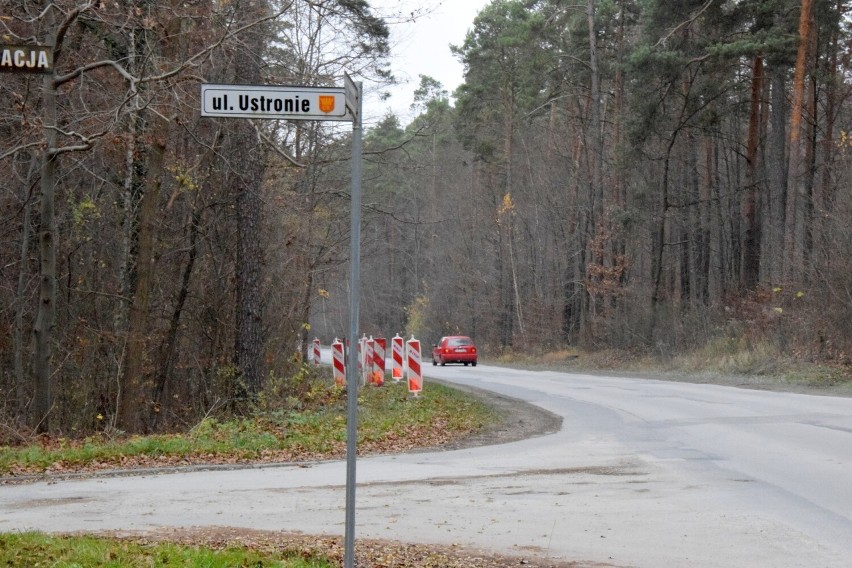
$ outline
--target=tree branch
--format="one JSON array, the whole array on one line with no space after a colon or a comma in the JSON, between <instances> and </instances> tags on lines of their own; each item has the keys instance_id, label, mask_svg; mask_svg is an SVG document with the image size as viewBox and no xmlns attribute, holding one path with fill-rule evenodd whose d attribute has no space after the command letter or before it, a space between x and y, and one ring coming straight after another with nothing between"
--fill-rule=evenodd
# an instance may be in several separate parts
<instances>
[{"instance_id":1,"label":"tree branch","mask_svg":"<svg viewBox=\"0 0 852 568\"><path fill-rule=\"evenodd\" d=\"M674 27L671 31L659 40L653 47L654 49L667 42L669 38L683 28L690 25L704 12L713 4L713 0L708 0L703 6L688 19Z\"/></svg>"},{"instance_id":2,"label":"tree branch","mask_svg":"<svg viewBox=\"0 0 852 568\"><path fill-rule=\"evenodd\" d=\"M277 143L265 134L253 120L252 123L260 139L264 142L278 155L297 167L304 168L308 166L299 162L294 158L278 147Z\"/></svg>"}]
</instances>

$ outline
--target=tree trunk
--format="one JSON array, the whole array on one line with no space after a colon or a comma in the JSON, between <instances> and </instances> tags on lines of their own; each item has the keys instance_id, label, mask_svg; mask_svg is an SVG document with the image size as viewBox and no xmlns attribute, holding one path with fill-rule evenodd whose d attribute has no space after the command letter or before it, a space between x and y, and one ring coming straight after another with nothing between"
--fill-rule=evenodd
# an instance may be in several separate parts
<instances>
[{"instance_id":1,"label":"tree trunk","mask_svg":"<svg viewBox=\"0 0 852 568\"><path fill-rule=\"evenodd\" d=\"M26 303L25 296L27 273L29 262L32 228L31 214L32 210L32 200L31 193L34 184L32 180L38 165L38 160L31 159L29 171L27 178L28 195L24 196L25 202L23 214L21 233L20 264L17 284L14 339L14 385L15 399L14 412L23 413L26 407L25 401L26 395L26 375L24 361L24 315Z\"/></svg>"},{"instance_id":2,"label":"tree trunk","mask_svg":"<svg viewBox=\"0 0 852 568\"><path fill-rule=\"evenodd\" d=\"M162 182L165 173L164 164L170 127L169 120L158 113L137 108L131 120L137 121L131 128L140 137L135 142L143 142L143 151L134 157L132 168L128 175L135 176L130 185L142 184L142 193L138 209L134 208L136 233L135 238L135 261L132 265L132 290L127 323L126 345L117 417L118 426L127 432L141 432L151 425L152 414L157 408L154 401L153 377L146 379L145 366L149 362L148 344L150 299L155 283L155 248L159 206ZM139 71L145 66L136 62L155 43L147 38L144 30L138 29L131 33L129 66ZM166 27L168 32L157 44L156 54L169 62L176 54L174 38L177 34L172 20ZM133 103L140 103L137 97Z\"/></svg>"},{"instance_id":3,"label":"tree trunk","mask_svg":"<svg viewBox=\"0 0 852 568\"><path fill-rule=\"evenodd\" d=\"M595 0L587 0L587 18L589 38L590 98L590 115L589 128L591 139L591 150L590 154L592 211L590 234L594 235L596 231L596 224L601 222L604 207L602 186L603 170L603 154L604 150L601 114L601 99L600 78L598 62L595 21ZM595 262L600 259L591 259Z\"/></svg>"},{"instance_id":4,"label":"tree trunk","mask_svg":"<svg viewBox=\"0 0 852 568\"><path fill-rule=\"evenodd\" d=\"M747 164L746 187L743 206L744 236L742 261L741 284L745 290L750 290L756 287L759 279L760 257L760 226L757 216L757 189L758 181L757 170L759 130L761 110L760 99L762 91L763 73L763 54L756 54L753 61L751 92L751 97L746 158Z\"/></svg>"},{"instance_id":5,"label":"tree trunk","mask_svg":"<svg viewBox=\"0 0 852 568\"><path fill-rule=\"evenodd\" d=\"M688 169L686 173L688 177L689 201L695 205L688 207L686 228L689 252L690 302L697 304L707 304L707 285L705 265L705 259L707 252L705 229L702 215L703 211L701 201L701 185L699 159L702 149L701 139L690 134L690 142L688 150Z\"/></svg>"},{"instance_id":6,"label":"tree trunk","mask_svg":"<svg viewBox=\"0 0 852 568\"><path fill-rule=\"evenodd\" d=\"M589 60L590 80L589 103L589 118L587 135L590 182L589 192L590 200L590 208L588 220L588 242L590 246L588 253L589 262L593 265L602 266L613 263L611 258L603 259L603 253L608 249L603 246L591 246L598 233L599 227L603 222L604 201L603 196L603 155L604 151L601 112L601 95L595 23L595 0L588 0L586 13L589 42ZM595 315L599 310L599 296L588 294L588 303L591 314L590 319L594 319ZM591 275L585 273L586 283L594 285ZM584 270L590 270L587 265Z\"/></svg>"},{"instance_id":7,"label":"tree trunk","mask_svg":"<svg viewBox=\"0 0 852 568\"><path fill-rule=\"evenodd\" d=\"M309 262L303 262L305 277L299 322L301 324L299 330L300 355L303 362L309 362L311 349L310 328L307 324L310 320L311 304L311 299L313 294L314 278L314 272L312 267Z\"/></svg>"},{"instance_id":8,"label":"tree trunk","mask_svg":"<svg viewBox=\"0 0 852 568\"><path fill-rule=\"evenodd\" d=\"M816 161L817 157L818 137L823 134L819 131L818 101L819 95L816 77L812 75L809 83L810 87L807 92L806 103L807 109L806 115L812 118L806 121L802 131L806 133L803 170L804 199L803 208L803 260L804 278L813 277L815 225L816 220L814 215L815 203L815 182L817 166ZM813 59L818 62L819 58L816 34L811 33L811 53L815 54Z\"/></svg>"},{"instance_id":9,"label":"tree trunk","mask_svg":"<svg viewBox=\"0 0 852 568\"><path fill-rule=\"evenodd\" d=\"M714 215L715 208L714 175L714 149L713 138L709 136L704 136L704 173L701 188L701 215L702 239L704 243L701 271L705 282L704 301L710 303L720 296L719 275L719 268L720 230Z\"/></svg>"},{"instance_id":10,"label":"tree trunk","mask_svg":"<svg viewBox=\"0 0 852 568\"><path fill-rule=\"evenodd\" d=\"M151 292L154 284L154 248L158 206L163 173L163 163L166 146L165 133L169 130L166 121L156 118L148 129L154 135L147 145L145 189L139 207L135 281L129 314L122 389L117 420L119 427L128 432L141 432L145 424L145 418L150 407L146 398L145 363L148 357L147 350L148 316Z\"/></svg>"},{"instance_id":11,"label":"tree trunk","mask_svg":"<svg viewBox=\"0 0 852 568\"><path fill-rule=\"evenodd\" d=\"M154 395L153 399L159 412L161 408L168 381L173 371L177 357L177 337L182 313L188 297L191 278L198 253L198 228L201 221L201 213L197 206L193 210L190 221L189 232L189 246L187 262L182 275L181 285L172 315L169 329L162 350L163 354L157 379L155 385Z\"/></svg>"},{"instance_id":12,"label":"tree trunk","mask_svg":"<svg viewBox=\"0 0 852 568\"><path fill-rule=\"evenodd\" d=\"M263 382L262 357L263 340L262 336L263 304L261 278L264 259L261 237L263 233L261 188L263 172L262 152L251 123L242 120L234 129L235 133L230 155L236 167L240 168L242 175L235 175L231 185L236 194L238 243L236 264L236 318L235 365L249 396L253 397L260 392Z\"/></svg>"},{"instance_id":13,"label":"tree trunk","mask_svg":"<svg viewBox=\"0 0 852 568\"><path fill-rule=\"evenodd\" d=\"M228 155L232 165L230 180L231 190L236 195L237 235L236 282L236 333L234 351L234 361L242 386L250 398L254 398L262 389L264 376L262 352L264 344L262 329L264 300L262 294L262 279L264 260L263 248L262 199L261 195L265 164L264 152L252 123L247 120L233 121ZM260 57L265 41L261 27L256 27L246 34L243 44L238 48L234 59L237 83L256 84L260 82L262 61ZM244 2L242 18L245 22L255 20L265 15L266 1Z\"/></svg>"},{"instance_id":14,"label":"tree trunk","mask_svg":"<svg viewBox=\"0 0 852 568\"><path fill-rule=\"evenodd\" d=\"M501 244L500 249L501 256L506 252L510 260L508 268L501 258L500 267L500 273L502 297L501 332L501 347L505 348L513 345L515 311L517 294L516 283L514 276L514 260L511 249L512 245L511 219L512 213L511 208L505 212L506 231L499 227ZM498 205L498 216L501 216L507 199L510 205L512 201L513 179L513 163L514 108L515 104L513 90L514 86L510 84L504 88L503 99L503 155L505 180L504 193L504 201ZM516 306L520 314L520 305Z\"/></svg>"},{"instance_id":15,"label":"tree trunk","mask_svg":"<svg viewBox=\"0 0 852 568\"><path fill-rule=\"evenodd\" d=\"M665 238L668 228L669 200L668 186L671 150L677 134L673 134L669 146L664 163L664 169L661 189L660 206L652 243L652 281L653 291L651 297L652 308L655 314L659 304L662 300L662 291L665 243ZM656 324L656 314L652 321Z\"/></svg>"},{"instance_id":16,"label":"tree trunk","mask_svg":"<svg viewBox=\"0 0 852 568\"><path fill-rule=\"evenodd\" d=\"M768 256L768 268L766 280L778 284L783 278L784 271L785 219L785 206L787 191L787 181L785 163L786 145L787 141L785 125L786 109L785 81L783 68L777 64L770 67L770 98L769 131L767 143L767 170L768 191L766 209L768 213L767 231L763 240L764 255Z\"/></svg>"},{"instance_id":17,"label":"tree trunk","mask_svg":"<svg viewBox=\"0 0 852 568\"><path fill-rule=\"evenodd\" d=\"M56 245L57 235L55 215L56 168L56 92L55 73L51 72L43 78L43 118L46 143L42 161L40 224L39 235L40 267L40 286L38 310L34 330L35 347L33 368L34 376L34 393L33 416L37 431L46 433L50 428L49 414L53 404L51 390L51 370L52 345L56 322L56 303L57 293L56 270ZM48 31L48 45L55 45L55 17L52 0L45 9L45 24Z\"/></svg>"},{"instance_id":18,"label":"tree trunk","mask_svg":"<svg viewBox=\"0 0 852 568\"><path fill-rule=\"evenodd\" d=\"M838 148L837 141L833 138L839 113L840 101L838 69L838 53L840 49L840 42L845 40L843 34L835 31L830 39L825 72L827 79L826 95L824 136L821 142L823 159L822 175L815 195L816 225L815 245L820 255L819 262L826 270L831 266L834 255L831 254L830 220L834 215L834 192L837 186L833 181L835 174L835 158ZM842 0L838 0L836 8L841 14Z\"/></svg>"},{"instance_id":19,"label":"tree trunk","mask_svg":"<svg viewBox=\"0 0 852 568\"><path fill-rule=\"evenodd\" d=\"M811 24L810 20L812 0L802 0L799 24L799 41L794 75L789 137L788 187L785 210L784 255L784 277L787 282L799 281L803 273L805 192L804 179L804 159L801 135L801 125L804 102L805 75L810 44Z\"/></svg>"}]
</instances>

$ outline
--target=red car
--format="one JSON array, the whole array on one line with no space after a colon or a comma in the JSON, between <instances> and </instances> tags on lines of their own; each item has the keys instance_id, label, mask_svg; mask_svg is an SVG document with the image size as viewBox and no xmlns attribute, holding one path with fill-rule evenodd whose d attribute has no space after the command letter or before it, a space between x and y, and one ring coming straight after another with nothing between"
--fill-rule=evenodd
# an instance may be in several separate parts
<instances>
[{"instance_id":1,"label":"red car","mask_svg":"<svg viewBox=\"0 0 852 568\"><path fill-rule=\"evenodd\" d=\"M464 336L447 336L442 338L437 344L433 346L432 357L432 362L433 366L440 364L443 366L449 363L461 363L467 366L468 364L477 365L477 349L470 337Z\"/></svg>"}]
</instances>

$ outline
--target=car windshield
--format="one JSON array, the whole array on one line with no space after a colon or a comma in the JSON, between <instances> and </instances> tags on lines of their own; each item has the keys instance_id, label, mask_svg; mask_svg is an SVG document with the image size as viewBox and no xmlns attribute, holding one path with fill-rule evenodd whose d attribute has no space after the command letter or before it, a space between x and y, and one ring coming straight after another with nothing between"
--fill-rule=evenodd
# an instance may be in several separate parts
<instances>
[{"instance_id":1,"label":"car windshield","mask_svg":"<svg viewBox=\"0 0 852 568\"><path fill-rule=\"evenodd\" d=\"M474 344L469 338L453 338L448 340L448 346L452 347L467 346Z\"/></svg>"}]
</instances>

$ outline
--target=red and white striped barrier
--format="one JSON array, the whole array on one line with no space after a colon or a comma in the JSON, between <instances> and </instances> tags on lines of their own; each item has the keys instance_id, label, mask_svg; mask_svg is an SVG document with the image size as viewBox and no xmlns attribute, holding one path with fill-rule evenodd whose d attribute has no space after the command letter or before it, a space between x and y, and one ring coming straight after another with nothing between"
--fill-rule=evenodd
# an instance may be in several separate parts
<instances>
[{"instance_id":1,"label":"red and white striped barrier","mask_svg":"<svg viewBox=\"0 0 852 568\"><path fill-rule=\"evenodd\" d=\"M372 378L374 361L374 346L375 342L371 335L370 338L365 341L365 349L363 359L364 363L362 369L362 386L366 385L368 382L372 382Z\"/></svg>"},{"instance_id":2,"label":"red and white striped barrier","mask_svg":"<svg viewBox=\"0 0 852 568\"><path fill-rule=\"evenodd\" d=\"M402 337L397 334L392 339L392 377L394 381L399 382L403 377L404 341Z\"/></svg>"},{"instance_id":3,"label":"red and white striped barrier","mask_svg":"<svg viewBox=\"0 0 852 568\"><path fill-rule=\"evenodd\" d=\"M336 385L340 386L344 386L346 382L344 344L336 338L335 339L331 346L333 362L333 375Z\"/></svg>"},{"instance_id":4,"label":"red and white striped barrier","mask_svg":"<svg viewBox=\"0 0 852 568\"><path fill-rule=\"evenodd\" d=\"M383 386L384 382L385 367L386 339L384 338L375 338L373 345L373 365L371 379L371 384L378 386Z\"/></svg>"},{"instance_id":5,"label":"red and white striped barrier","mask_svg":"<svg viewBox=\"0 0 852 568\"><path fill-rule=\"evenodd\" d=\"M321 343L319 338L314 338L312 345L312 360L315 365L320 365L321 361Z\"/></svg>"},{"instance_id":6,"label":"red and white striped barrier","mask_svg":"<svg viewBox=\"0 0 852 568\"><path fill-rule=\"evenodd\" d=\"M357 355L357 366L356 368L358 377L362 380L365 372L365 364L366 344L368 340L365 334L364 336L358 340Z\"/></svg>"},{"instance_id":7,"label":"red and white striped barrier","mask_svg":"<svg viewBox=\"0 0 852 568\"><path fill-rule=\"evenodd\" d=\"M423 390L423 381L421 371L421 364L420 341L413 337L407 341L407 347L406 351L408 364L408 390L416 396Z\"/></svg>"}]
</instances>

